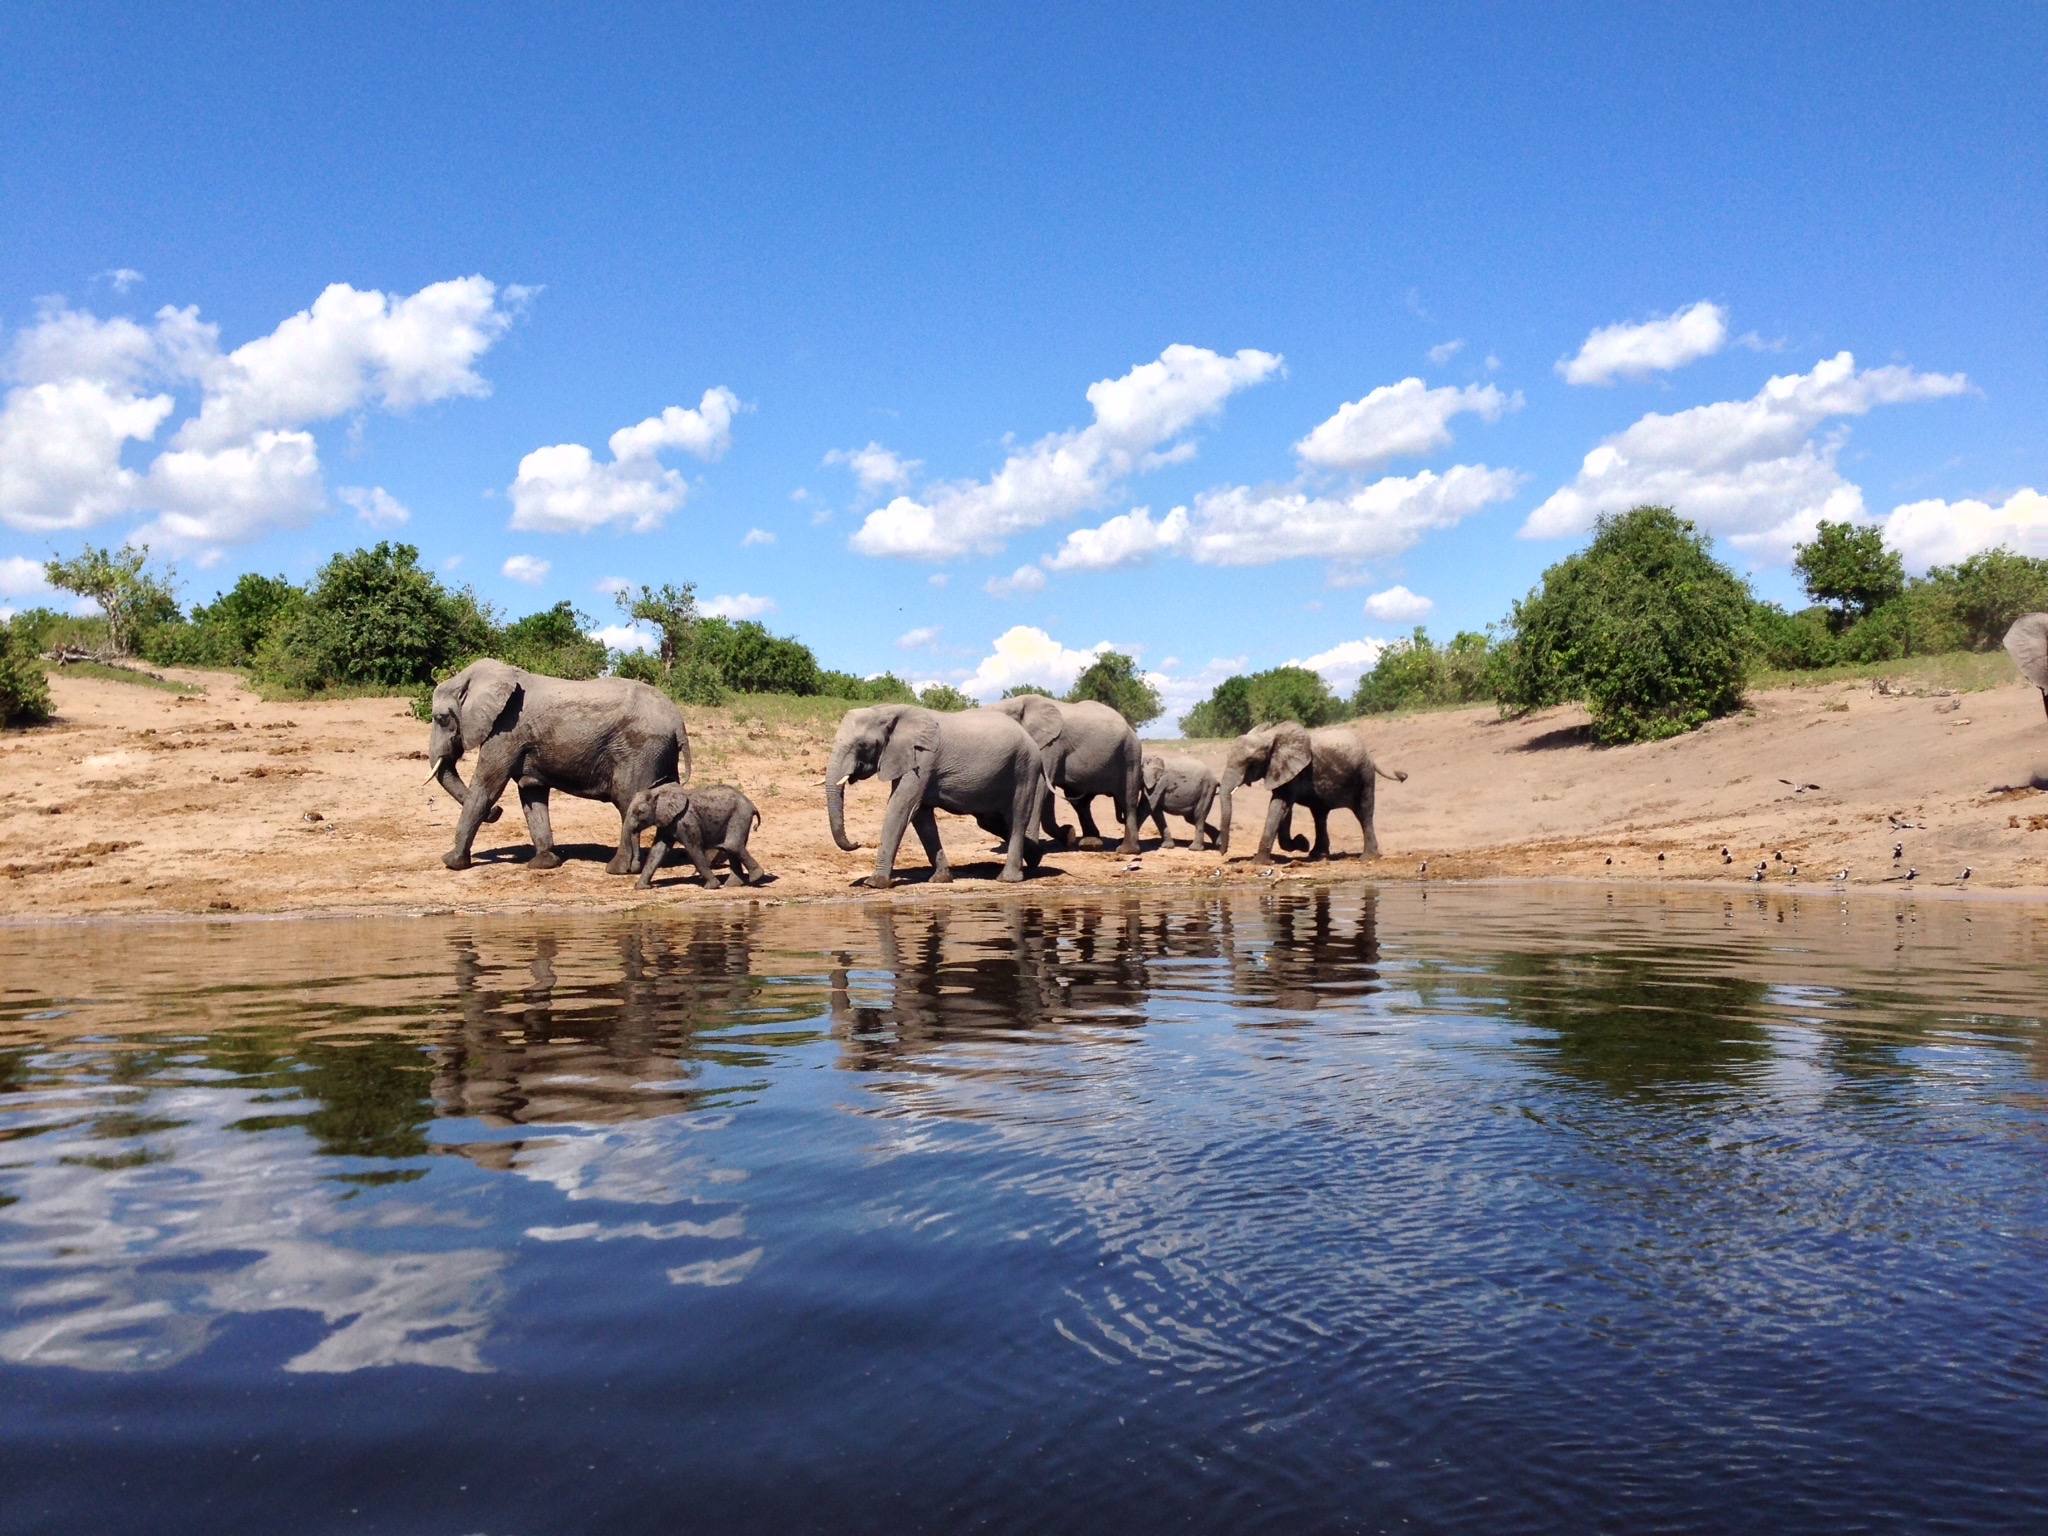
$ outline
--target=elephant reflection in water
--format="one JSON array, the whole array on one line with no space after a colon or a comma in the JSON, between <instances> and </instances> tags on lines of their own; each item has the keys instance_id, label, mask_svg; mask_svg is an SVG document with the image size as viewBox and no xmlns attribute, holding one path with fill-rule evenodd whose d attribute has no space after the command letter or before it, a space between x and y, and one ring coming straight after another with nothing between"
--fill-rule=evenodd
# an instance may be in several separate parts
<instances>
[{"instance_id":1,"label":"elephant reflection in water","mask_svg":"<svg viewBox=\"0 0 2048 1536\"><path fill-rule=\"evenodd\" d=\"M615 934L615 961L580 948L565 958L560 937L544 931L532 937L524 966L487 961L474 938L464 935L454 945L454 1003L461 1022L441 1041L433 1086L437 1114L473 1117L500 1127L546 1123L610 1124L671 1114L703 1105L706 1093L681 1087L696 1074L697 1025L721 1023L744 1010L759 1011L761 985L753 974L750 924L743 915L708 914L684 927L667 923L630 927ZM493 1143L470 1149L485 1161L508 1162L517 1146ZM647 1084L669 1082L680 1091L649 1092Z\"/></svg>"},{"instance_id":2,"label":"elephant reflection in water","mask_svg":"<svg viewBox=\"0 0 2048 1536\"><path fill-rule=\"evenodd\" d=\"M1313 893L1271 892L1251 912L1225 903L1219 908L1218 947L1230 970L1229 998L1236 1005L1303 1013L1369 996L1381 990L1379 965L1381 955L1377 924L1377 893L1368 888L1342 898L1319 886Z\"/></svg>"}]
</instances>

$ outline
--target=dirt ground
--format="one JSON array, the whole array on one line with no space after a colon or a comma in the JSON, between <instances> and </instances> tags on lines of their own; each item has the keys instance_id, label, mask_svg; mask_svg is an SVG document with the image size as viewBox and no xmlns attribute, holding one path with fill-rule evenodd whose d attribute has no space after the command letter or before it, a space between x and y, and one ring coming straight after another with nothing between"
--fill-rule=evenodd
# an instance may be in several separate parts
<instances>
[{"instance_id":1,"label":"dirt ground","mask_svg":"<svg viewBox=\"0 0 2048 1536\"><path fill-rule=\"evenodd\" d=\"M740 784L764 813L752 847L776 878L763 889L703 892L686 862L666 868L652 892L603 872L618 835L610 807L557 797L552 811L565 866L536 872L516 800L478 837L476 866L459 874L442 867L458 807L424 779L427 729L400 699L264 704L229 674L169 672L206 690L199 697L58 673L54 725L0 734L0 920L90 915L623 908L642 903L848 898L873 855L833 846L821 802L831 719L764 720L731 710L687 710L700 781ZM1267 798L1256 788L1239 791L1232 855L1158 848L1148 827L1138 868L1114 852L1050 854L1033 883L1052 892L1203 881L1523 878L1747 883L1760 860L1771 887L1873 886L1958 890L1967 865L1970 889L2048 889L2048 729L2038 691L2024 684L1953 696L1885 696L1866 682L1756 693L1752 710L1667 742L1604 750L1591 746L1573 709L1504 722L1489 707L1388 717L1365 726L1379 759L1411 776L1380 788L1381 860L1364 861L1356 822L1334 816L1335 860L1259 871L1248 861ZM940 817L962 890L984 889L1000 867L986 835L961 818ZM849 789L849 831L872 849L885 792L871 782ZM897 859L914 897L926 871L913 837ZM1224 744L1165 745L1220 762Z\"/></svg>"}]
</instances>

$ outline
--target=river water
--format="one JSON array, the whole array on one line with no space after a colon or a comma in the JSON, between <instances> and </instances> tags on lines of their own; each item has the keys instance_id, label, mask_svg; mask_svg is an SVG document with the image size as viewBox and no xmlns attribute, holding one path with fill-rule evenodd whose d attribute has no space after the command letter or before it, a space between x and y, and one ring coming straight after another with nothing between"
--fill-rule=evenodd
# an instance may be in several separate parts
<instances>
[{"instance_id":1,"label":"river water","mask_svg":"<svg viewBox=\"0 0 2048 1536\"><path fill-rule=\"evenodd\" d=\"M666 904L654 914L0 929L0 1532L1228 1531L1896 1531L2048 1529L2048 906L1814 895L1280 886L1257 895L1150 894L1094 906L975 895L829 907Z\"/></svg>"}]
</instances>

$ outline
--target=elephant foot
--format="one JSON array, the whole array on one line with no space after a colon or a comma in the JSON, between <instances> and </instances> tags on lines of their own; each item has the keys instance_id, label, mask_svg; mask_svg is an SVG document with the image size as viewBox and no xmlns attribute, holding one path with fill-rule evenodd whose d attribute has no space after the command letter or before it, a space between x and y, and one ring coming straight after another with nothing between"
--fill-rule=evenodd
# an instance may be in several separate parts
<instances>
[{"instance_id":1,"label":"elephant foot","mask_svg":"<svg viewBox=\"0 0 2048 1536\"><path fill-rule=\"evenodd\" d=\"M1096 836L1082 836L1078 842L1078 848L1082 851L1101 851L1105 846L1103 840Z\"/></svg>"},{"instance_id":2,"label":"elephant foot","mask_svg":"<svg viewBox=\"0 0 2048 1536\"><path fill-rule=\"evenodd\" d=\"M999 881L1005 883L1022 883L1026 877L1023 869L1006 864L998 876Z\"/></svg>"},{"instance_id":3,"label":"elephant foot","mask_svg":"<svg viewBox=\"0 0 2048 1536\"><path fill-rule=\"evenodd\" d=\"M933 884L950 883L954 880L954 875L950 866L939 866L934 868L929 878L929 883Z\"/></svg>"},{"instance_id":4,"label":"elephant foot","mask_svg":"<svg viewBox=\"0 0 2048 1536\"><path fill-rule=\"evenodd\" d=\"M528 868L536 870L550 870L560 867L563 861L553 849L537 851L528 862Z\"/></svg>"},{"instance_id":5,"label":"elephant foot","mask_svg":"<svg viewBox=\"0 0 2048 1536\"><path fill-rule=\"evenodd\" d=\"M503 807L493 805L483 818L485 823L495 823L503 817Z\"/></svg>"},{"instance_id":6,"label":"elephant foot","mask_svg":"<svg viewBox=\"0 0 2048 1536\"><path fill-rule=\"evenodd\" d=\"M619 858L615 856L606 866L606 873L611 876L636 874L636 866L632 861Z\"/></svg>"},{"instance_id":7,"label":"elephant foot","mask_svg":"<svg viewBox=\"0 0 2048 1536\"><path fill-rule=\"evenodd\" d=\"M891 876L873 874L860 877L853 882L855 887L876 890L886 890L891 888L893 881Z\"/></svg>"},{"instance_id":8,"label":"elephant foot","mask_svg":"<svg viewBox=\"0 0 2048 1536\"><path fill-rule=\"evenodd\" d=\"M468 854L451 851L443 855L443 863L449 869L455 871L468 870L472 865L472 860Z\"/></svg>"},{"instance_id":9,"label":"elephant foot","mask_svg":"<svg viewBox=\"0 0 2048 1536\"><path fill-rule=\"evenodd\" d=\"M1138 840L1132 839L1119 846L1120 855L1134 856L1143 852Z\"/></svg>"}]
</instances>

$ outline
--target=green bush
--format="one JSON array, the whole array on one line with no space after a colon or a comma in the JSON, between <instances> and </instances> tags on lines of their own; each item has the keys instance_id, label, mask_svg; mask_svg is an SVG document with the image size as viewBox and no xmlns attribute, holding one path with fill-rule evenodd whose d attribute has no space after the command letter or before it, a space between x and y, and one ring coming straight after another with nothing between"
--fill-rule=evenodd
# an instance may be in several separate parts
<instances>
[{"instance_id":1,"label":"green bush","mask_svg":"<svg viewBox=\"0 0 2048 1536\"><path fill-rule=\"evenodd\" d=\"M0 725L13 726L39 723L50 718L52 710L47 680L28 626L18 616L11 622L0 625Z\"/></svg>"},{"instance_id":2,"label":"green bush","mask_svg":"<svg viewBox=\"0 0 2048 1536\"><path fill-rule=\"evenodd\" d=\"M488 649L497 658L524 669L550 676L575 679L595 678L603 671L608 657L605 645L588 637L589 619L565 600L548 609L525 616L499 630Z\"/></svg>"},{"instance_id":3,"label":"green bush","mask_svg":"<svg viewBox=\"0 0 2048 1536\"><path fill-rule=\"evenodd\" d=\"M1251 675L1247 697L1254 725L1293 720L1311 728L1350 717L1347 705L1332 693L1321 676L1308 668L1285 666Z\"/></svg>"},{"instance_id":4,"label":"green bush","mask_svg":"<svg viewBox=\"0 0 2048 1536\"><path fill-rule=\"evenodd\" d=\"M1204 700L1178 722L1183 736L1189 738L1233 738L1251 729L1250 684L1248 677L1237 675L1225 680Z\"/></svg>"},{"instance_id":5,"label":"green bush","mask_svg":"<svg viewBox=\"0 0 2048 1536\"><path fill-rule=\"evenodd\" d=\"M958 712L978 707L975 700L950 686L942 683L932 683L918 693L917 702L924 707L942 712Z\"/></svg>"},{"instance_id":6,"label":"green bush","mask_svg":"<svg viewBox=\"0 0 2048 1536\"><path fill-rule=\"evenodd\" d=\"M1067 702L1095 701L1116 709L1135 730L1161 715L1164 707L1158 691L1138 674L1134 657L1112 651L1101 653L1080 675L1066 697Z\"/></svg>"},{"instance_id":7,"label":"green bush","mask_svg":"<svg viewBox=\"0 0 2048 1536\"><path fill-rule=\"evenodd\" d=\"M1905 592L1851 625L1839 636L1837 651L1841 661L1864 663L1943 653L1970 648L1968 632L1957 620L1953 593L1939 581L1916 581L1909 584Z\"/></svg>"},{"instance_id":8,"label":"green bush","mask_svg":"<svg viewBox=\"0 0 2048 1536\"><path fill-rule=\"evenodd\" d=\"M418 551L413 546L381 542L373 548L333 556L318 574L310 590L266 635L257 649L253 671L258 681L294 693L310 693L341 686L373 686L407 690L426 685L492 648L497 632L490 615L467 590L452 593L418 564Z\"/></svg>"},{"instance_id":9,"label":"green bush","mask_svg":"<svg viewBox=\"0 0 2048 1536\"><path fill-rule=\"evenodd\" d=\"M1513 606L1497 679L1497 698L1505 709L1533 709L1578 699L1587 705L1596 739L1607 744L1653 739L1680 733L1738 708L1753 636L1750 627L1753 601L1743 580L1713 558L1709 540L1668 508L1647 506L1601 517L1589 547L1546 570L1539 587Z\"/></svg>"},{"instance_id":10,"label":"green bush","mask_svg":"<svg viewBox=\"0 0 2048 1536\"><path fill-rule=\"evenodd\" d=\"M1818 605L1791 614L1775 603L1757 602L1752 608L1750 623L1755 657L1762 666L1775 670L1816 669L1836 665L1842 658L1842 646L1835 632L1834 613Z\"/></svg>"},{"instance_id":11,"label":"green bush","mask_svg":"<svg viewBox=\"0 0 2048 1536\"><path fill-rule=\"evenodd\" d=\"M1410 639L1394 642L1383 651L1372 670L1360 678L1350 704L1355 714L1384 713L1403 708L1468 703L1493 697L1493 649L1487 635L1470 631L1460 632L1441 648L1430 641L1425 628L1417 626Z\"/></svg>"},{"instance_id":12,"label":"green bush","mask_svg":"<svg viewBox=\"0 0 2048 1536\"><path fill-rule=\"evenodd\" d=\"M758 621L730 621L715 617L698 620L693 643L717 669L724 686L743 693L771 692L807 696L821 692L821 673L811 649L793 638L772 635Z\"/></svg>"},{"instance_id":13,"label":"green bush","mask_svg":"<svg viewBox=\"0 0 2048 1536\"><path fill-rule=\"evenodd\" d=\"M178 621L180 612L175 593L176 569L168 565L160 578L145 571L150 546L125 544L116 552L86 544L72 561L52 559L44 564L45 577L51 586L89 599L100 608L106 620L109 649L120 655L137 654L143 637L158 626Z\"/></svg>"},{"instance_id":14,"label":"green bush","mask_svg":"<svg viewBox=\"0 0 2048 1536\"><path fill-rule=\"evenodd\" d=\"M193 607L189 619L159 625L144 638L143 655L156 664L219 667L246 667L252 665L265 638L301 605L305 593L281 576L272 578L253 573L242 575L231 589L218 595L212 603Z\"/></svg>"},{"instance_id":15,"label":"green bush","mask_svg":"<svg viewBox=\"0 0 2048 1536\"><path fill-rule=\"evenodd\" d=\"M1035 683L1025 683L1006 688L1001 696L1003 699L1032 695L1054 698L1058 697L1055 690Z\"/></svg>"},{"instance_id":16,"label":"green bush","mask_svg":"<svg viewBox=\"0 0 2048 1536\"><path fill-rule=\"evenodd\" d=\"M25 644L31 654L42 654L60 646L69 646L90 651L106 650L110 645L107 622L104 617L64 614L43 605L18 612L10 623L18 643Z\"/></svg>"},{"instance_id":17,"label":"green bush","mask_svg":"<svg viewBox=\"0 0 2048 1536\"><path fill-rule=\"evenodd\" d=\"M2048 610L2048 560L2022 556L2001 548L1973 556L1957 565L1932 569L1926 584L1942 592L1947 601L1948 616L1956 626L1963 646L1984 652L2001 646L2006 632L2015 620L2026 613Z\"/></svg>"},{"instance_id":18,"label":"green bush","mask_svg":"<svg viewBox=\"0 0 2048 1536\"><path fill-rule=\"evenodd\" d=\"M1821 521L1812 540L1795 548L1793 563L1810 598L1831 608L1831 626L1838 632L1900 596L1905 591L1905 577L1901 555L1885 548L1881 528Z\"/></svg>"},{"instance_id":19,"label":"green bush","mask_svg":"<svg viewBox=\"0 0 2048 1536\"><path fill-rule=\"evenodd\" d=\"M918 695L903 680L888 672L869 678L863 678L842 671L826 670L820 673L820 693L858 703L878 703L885 702L918 703Z\"/></svg>"}]
</instances>

